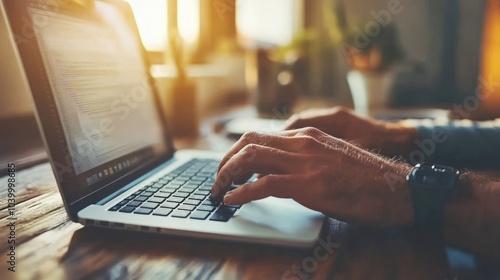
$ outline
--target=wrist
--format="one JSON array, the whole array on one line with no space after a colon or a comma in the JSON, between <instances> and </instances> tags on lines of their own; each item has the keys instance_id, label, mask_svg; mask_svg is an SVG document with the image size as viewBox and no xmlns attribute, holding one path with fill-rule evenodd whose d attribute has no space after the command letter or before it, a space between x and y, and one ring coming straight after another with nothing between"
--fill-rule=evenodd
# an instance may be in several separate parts
<instances>
[{"instance_id":1,"label":"wrist","mask_svg":"<svg viewBox=\"0 0 500 280\"><path fill-rule=\"evenodd\" d=\"M393 226L401 226L412 225L414 222L414 210L410 191L405 177L411 172L412 168L409 164L395 163L391 169L385 173L384 177L390 193L387 197L386 205L390 205L390 219L389 223Z\"/></svg>"}]
</instances>

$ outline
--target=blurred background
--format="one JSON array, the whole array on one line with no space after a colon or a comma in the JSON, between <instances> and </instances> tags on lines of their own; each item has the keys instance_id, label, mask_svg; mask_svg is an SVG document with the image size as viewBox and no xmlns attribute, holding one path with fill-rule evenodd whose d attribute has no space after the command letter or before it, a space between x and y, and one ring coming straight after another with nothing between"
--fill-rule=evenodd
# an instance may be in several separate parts
<instances>
[{"instance_id":1,"label":"blurred background","mask_svg":"<svg viewBox=\"0 0 500 280\"><path fill-rule=\"evenodd\" d=\"M301 99L319 99L354 108L361 113L373 115L378 110L386 108L433 108L452 109L455 104L465 104L481 91L488 90L489 96L471 116L478 119L495 117L500 110L500 10L500 1L492 0L417 0L228 0L126 0L131 5L152 66L151 70L167 108L175 79L180 71L185 71L187 76L196 86L197 110L201 118L213 110L237 102L254 104L261 115L273 116L278 111L286 115L288 109ZM3 86L0 119L32 114L27 90L11 76L23 74L19 71L2 65L0 79ZM13 54L3 39L1 58L2 63L12 64Z\"/></svg>"}]
</instances>

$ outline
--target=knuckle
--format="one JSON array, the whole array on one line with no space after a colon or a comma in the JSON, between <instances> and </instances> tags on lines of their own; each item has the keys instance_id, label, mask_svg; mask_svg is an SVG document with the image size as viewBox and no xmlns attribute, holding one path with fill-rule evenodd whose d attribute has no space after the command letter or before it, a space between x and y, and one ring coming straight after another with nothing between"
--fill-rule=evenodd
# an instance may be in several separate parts
<instances>
[{"instance_id":1,"label":"knuckle","mask_svg":"<svg viewBox=\"0 0 500 280\"><path fill-rule=\"evenodd\" d=\"M272 188L274 184L275 180L276 181L274 176L270 175L268 175L258 180L262 180L261 183L266 186Z\"/></svg>"},{"instance_id":2,"label":"knuckle","mask_svg":"<svg viewBox=\"0 0 500 280\"><path fill-rule=\"evenodd\" d=\"M267 186L270 182L269 176L271 176L269 175L267 176L266 176L262 178L258 179L260 180L262 184Z\"/></svg>"},{"instance_id":3,"label":"knuckle","mask_svg":"<svg viewBox=\"0 0 500 280\"><path fill-rule=\"evenodd\" d=\"M350 114L351 110L343 106L336 106L334 109L335 114L341 115L345 115Z\"/></svg>"},{"instance_id":4,"label":"knuckle","mask_svg":"<svg viewBox=\"0 0 500 280\"><path fill-rule=\"evenodd\" d=\"M312 127L307 127L303 129L302 134L304 135L313 137L318 136L322 134L322 131L316 128Z\"/></svg>"},{"instance_id":5,"label":"knuckle","mask_svg":"<svg viewBox=\"0 0 500 280\"><path fill-rule=\"evenodd\" d=\"M244 133L240 139L242 141L245 143L249 143L254 139L257 137L257 133L255 132L248 132Z\"/></svg>"},{"instance_id":6,"label":"knuckle","mask_svg":"<svg viewBox=\"0 0 500 280\"><path fill-rule=\"evenodd\" d=\"M246 145L241 151L242 154L246 155L250 155L256 153L260 148L260 146L256 144L251 143L251 144Z\"/></svg>"}]
</instances>

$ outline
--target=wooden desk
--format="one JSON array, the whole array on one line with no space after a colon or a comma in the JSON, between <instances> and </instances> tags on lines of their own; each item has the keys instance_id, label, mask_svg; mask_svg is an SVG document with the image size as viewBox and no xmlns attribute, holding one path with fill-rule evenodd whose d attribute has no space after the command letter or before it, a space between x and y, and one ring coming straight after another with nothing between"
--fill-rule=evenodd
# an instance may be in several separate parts
<instances>
[{"instance_id":1,"label":"wooden desk","mask_svg":"<svg viewBox=\"0 0 500 280\"><path fill-rule=\"evenodd\" d=\"M327 253L320 243L308 250L301 250L231 243L207 240L118 231L84 227L68 220L49 164L45 162L17 172L16 198L16 273L11 273L7 268L9 245L7 241L9 234L6 205L7 187L7 177L0 178L0 222L0 279L455 279L456 274L450 271L441 244L415 244L412 229L379 229L350 225L331 219L327 219L321 239L326 242L334 242L341 245ZM222 136L209 133L196 140L178 142L182 147L209 148L224 150L233 142Z\"/></svg>"}]
</instances>

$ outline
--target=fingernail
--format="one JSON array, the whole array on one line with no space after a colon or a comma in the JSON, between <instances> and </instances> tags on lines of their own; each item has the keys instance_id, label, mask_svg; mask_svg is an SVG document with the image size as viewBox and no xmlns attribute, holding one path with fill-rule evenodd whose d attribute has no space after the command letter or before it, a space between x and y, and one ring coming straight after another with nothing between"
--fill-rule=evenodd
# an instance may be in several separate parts
<instances>
[{"instance_id":1,"label":"fingernail","mask_svg":"<svg viewBox=\"0 0 500 280\"><path fill-rule=\"evenodd\" d=\"M224 197L223 202L224 200L224 204L232 204L233 196L233 194L231 190L229 193L228 191Z\"/></svg>"},{"instance_id":2,"label":"fingernail","mask_svg":"<svg viewBox=\"0 0 500 280\"><path fill-rule=\"evenodd\" d=\"M211 192L212 194L212 196L217 197L219 195L219 191L218 186L214 185L212 188Z\"/></svg>"}]
</instances>

